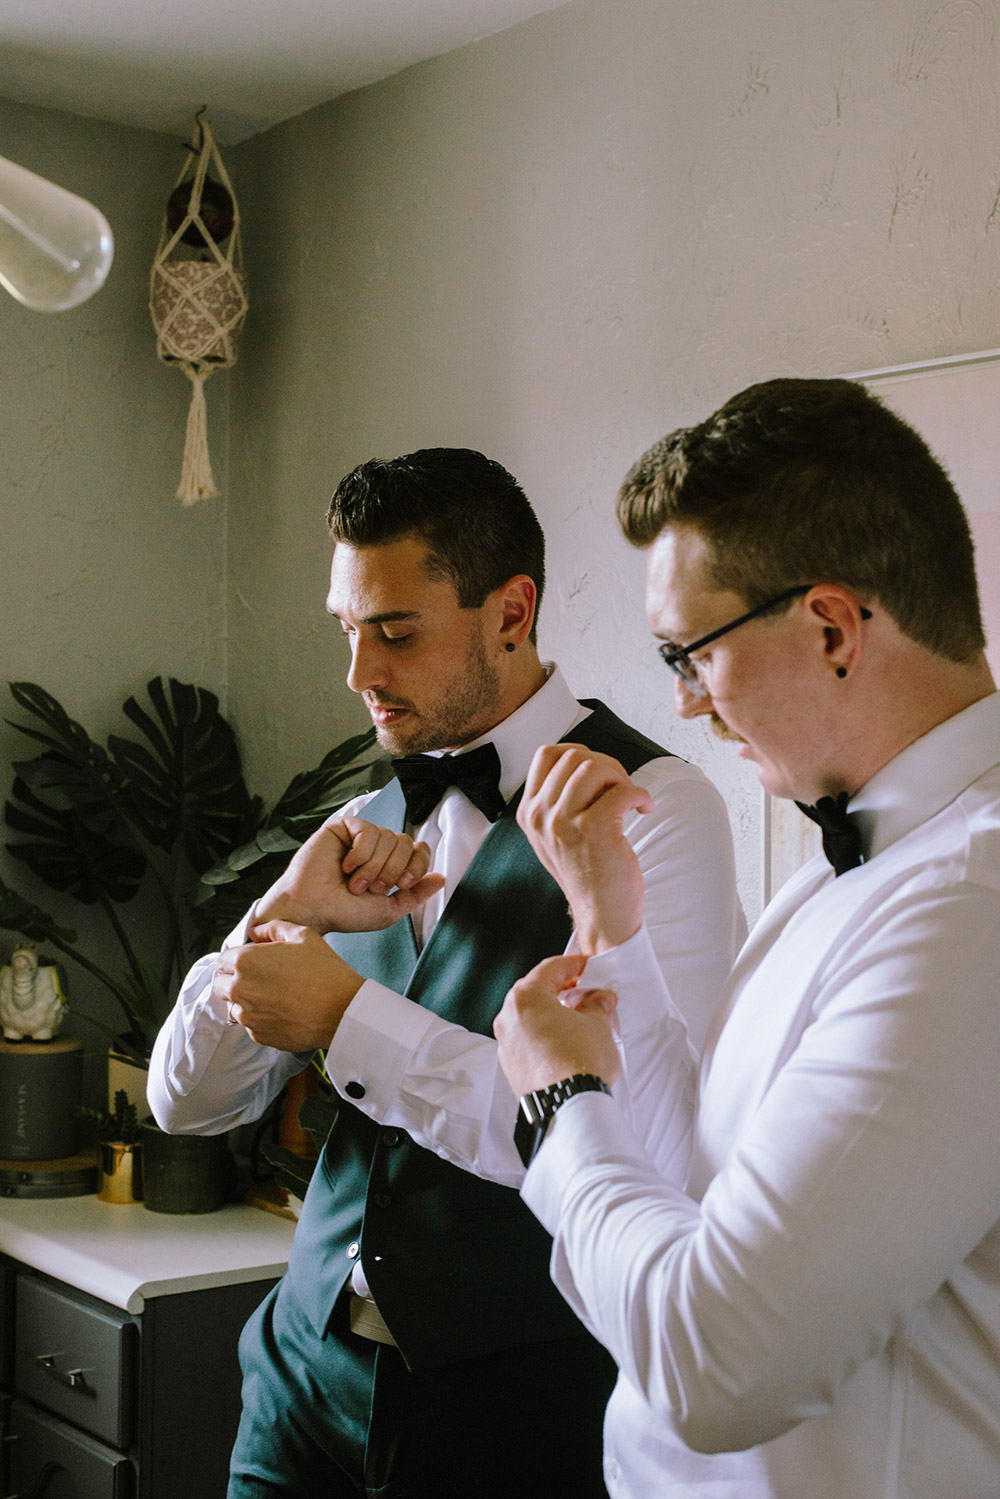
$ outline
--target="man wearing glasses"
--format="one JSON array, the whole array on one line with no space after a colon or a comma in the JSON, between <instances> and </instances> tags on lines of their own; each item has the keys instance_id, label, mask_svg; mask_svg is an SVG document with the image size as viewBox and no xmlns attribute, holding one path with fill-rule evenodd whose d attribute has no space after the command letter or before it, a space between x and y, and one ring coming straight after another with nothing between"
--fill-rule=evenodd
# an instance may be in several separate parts
<instances>
[{"instance_id":1,"label":"man wearing glasses","mask_svg":"<svg viewBox=\"0 0 1000 1499\"><path fill-rule=\"evenodd\" d=\"M631 470L618 501L625 535L648 552L647 606L683 717L704 715L754 763L767 792L796 800L824 827L824 850L778 893L740 954L705 1050L695 1104L688 1056L671 1041L661 1055L664 1101L658 1130L637 1132L605 1091L617 1071L607 1011L636 992L663 992L647 946L632 856L609 832L630 795L623 784L585 806L561 774L562 747L539 751L519 817L541 859L562 883L591 959L549 959L512 990L496 1026L504 1068L523 1105L524 1198L554 1236L553 1276L570 1303L613 1354L621 1371L605 1424L605 1477L612 1499L694 1494L736 1499L986 1499L1000 1491L1000 1011L1000 700L986 662L969 527L956 492L920 438L859 384L780 379L743 391L702 424L666 437Z\"/></svg>"}]
</instances>

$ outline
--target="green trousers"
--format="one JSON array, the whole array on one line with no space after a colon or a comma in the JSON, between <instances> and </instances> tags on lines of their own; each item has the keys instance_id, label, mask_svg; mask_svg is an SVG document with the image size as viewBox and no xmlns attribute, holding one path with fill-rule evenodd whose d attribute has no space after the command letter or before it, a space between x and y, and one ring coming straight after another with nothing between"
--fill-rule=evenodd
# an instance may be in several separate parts
<instances>
[{"instance_id":1,"label":"green trousers","mask_svg":"<svg viewBox=\"0 0 1000 1499\"><path fill-rule=\"evenodd\" d=\"M323 1338L279 1284L249 1321L240 1342L244 1409L233 1456L228 1499L462 1499L606 1499L601 1464L603 1407L614 1383L615 1366L604 1350L584 1337L531 1345L436 1369L410 1373L397 1349L355 1336L349 1330L341 1299Z\"/></svg>"}]
</instances>

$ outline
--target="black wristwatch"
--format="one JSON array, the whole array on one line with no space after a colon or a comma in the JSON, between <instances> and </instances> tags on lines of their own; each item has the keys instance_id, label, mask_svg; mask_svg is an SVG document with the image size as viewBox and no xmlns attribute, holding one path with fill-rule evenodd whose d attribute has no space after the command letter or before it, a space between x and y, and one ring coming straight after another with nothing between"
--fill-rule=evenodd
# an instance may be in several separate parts
<instances>
[{"instance_id":1,"label":"black wristwatch","mask_svg":"<svg viewBox=\"0 0 1000 1499\"><path fill-rule=\"evenodd\" d=\"M542 1143L550 1121L559 1107L571 1097L584 1092L601 1091L610 1095L611 1089L603 1079L593 1074L577 1073L545 1088L521 1096L514 1134L514 1142L525 1167L530 1166Z\"/></svg>"}]
</instances>

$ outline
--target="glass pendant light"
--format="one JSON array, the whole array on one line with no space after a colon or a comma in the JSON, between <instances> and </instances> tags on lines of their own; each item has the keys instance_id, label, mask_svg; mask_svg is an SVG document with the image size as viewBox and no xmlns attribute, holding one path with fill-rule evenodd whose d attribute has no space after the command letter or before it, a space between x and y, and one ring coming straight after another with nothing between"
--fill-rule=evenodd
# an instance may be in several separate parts
<instances>
[{"instance_id":1,"label":"glass pendant light","mask_svg":"<svg viewBox=\"0 0 1000 1499\"><path fill-rule=\"evenodd\" d=\"M37 311L56 312L75 307L101 288L113 259L113 236L105 218L91 203L0 156L0 284L22 304Z\"/></svg>"}]
</instances>

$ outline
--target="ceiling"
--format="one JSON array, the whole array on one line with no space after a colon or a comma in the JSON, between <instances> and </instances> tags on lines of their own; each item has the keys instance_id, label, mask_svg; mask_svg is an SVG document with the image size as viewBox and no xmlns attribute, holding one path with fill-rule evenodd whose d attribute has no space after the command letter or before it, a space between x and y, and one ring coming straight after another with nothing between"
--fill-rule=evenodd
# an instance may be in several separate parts
<instances>
[{"instance_id":1,"label":"ceiling","mask_svg":"<svg viewBox=\"0 0 1000 1499\"><path fill-rule=\"evenodd\" d=\"M187 136L194 111L205 103L218 140L229 145L331 98L400 71L411 64L474 41L563 4L566 0L2 0L0 15L0 93L19 102L63 109L85 116Z\"/></svg>"}]
</instances>

